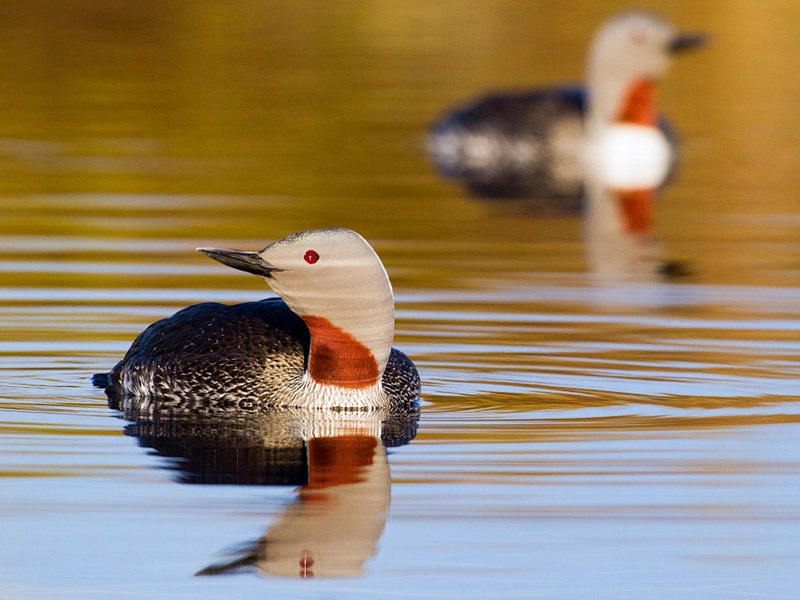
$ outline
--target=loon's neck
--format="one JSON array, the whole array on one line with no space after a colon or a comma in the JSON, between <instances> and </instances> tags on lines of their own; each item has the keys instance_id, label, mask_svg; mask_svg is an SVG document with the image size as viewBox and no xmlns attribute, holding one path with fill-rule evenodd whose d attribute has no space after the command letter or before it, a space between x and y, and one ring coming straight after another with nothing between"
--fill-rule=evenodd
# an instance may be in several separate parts
<instances>
[{"instance_id":1,"label":"loon's neck","mask_svg":"<svg viewBox=\"0 0 800 600\"><path fill-rule=\"evenodd\" d=\"M633 79L629 78L590 78L588 84L588 97L587 124L589 135L598 134L605 128L614 124L627 124L656 127L658 122L656 86L652 79L644 78Z\"/></svg>"},{"instance_id":2,"label":"loon's neck","mask_svg":"<svg viewBox=\"0 0 800 600\"><path fill-rule=\"evenodd\" d=\"M392 290L388 278L384 274L383 278L374 278L369 286L340 288L315 302L325 308L320 314L300 314L310 332L310 349L308 361L308 375L317 383L353 389L364 389L378 384L388 362L394 337L394 303Z\"/></svg>"},{"instance_id":3,"label":"loon's neck","mask_svg":"<svg viewBox=\"0 0 800 600\"><path fill-rule=\"evenodd\" d=\"M386 365L379 365L374 352L366 345L324 317L312 316L304 316L303 319L309 329L311 341L308 366L308 373L315 382L346 388L357 389L367 388L376 385Z\"/></svg>"},{"instance_id":4,"label":"loon's neck","mask_svg":"<svg viewBox=\"0 0 800 600\"><path fill-rule=\"evenodd\" d=\"M629 230L645 230L649 228L651 217L650 198L653 190L661 185L669 172L673 152L669 141L658 126L658 116L656 102L656 87L653 79L641 77L595 77L589 79L589 100L586 120L587 136L587 165L591 176L604 186L625 193L625 197L619 199L624 207Z\"/></svg>"}]
</instances>

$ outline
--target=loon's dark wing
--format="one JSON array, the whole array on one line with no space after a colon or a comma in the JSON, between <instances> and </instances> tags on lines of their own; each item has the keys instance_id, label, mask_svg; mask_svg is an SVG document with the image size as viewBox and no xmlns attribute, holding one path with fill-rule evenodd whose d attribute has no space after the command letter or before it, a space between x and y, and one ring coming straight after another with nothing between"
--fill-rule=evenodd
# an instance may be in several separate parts
<instances>
[{"instance_id":1,"label":"loon's dark wing","mask_svg":"<svg viewBox=\"0 0 800 600\"><path fill-rule=\"evenodd\" d=\"M488 198L547 198L582 194L582 180L577 175L575 159L569 157L577 152L583 132L585 93L581 87L556 87L523 92L491 94L450 112L440 119L432 128L429 147L437 168L443 176L458 179L475 195Z\"/></svg>"},{"instance_id":2,"label":"loon's dark wing","mask_svg":"<svg viewBox=\"0 0 800 600\"><path fill-rule=\"evenodd\" d=\"M216 303L204 303L190 306L149 326L134 341L122 362L135 358L152 359L164 356L203 356L229 351L258 351L263 348L273 346L277 337L288 337L296 340L307 348L309 337L308 330L302 320L279 298L272 298L260 301L231 305Z\"/></svg>"},{"instance_id":3,"label":"loon's dark wing","mask_svg":"<svg viewBox=\"0 0 800 600\"><path fill-rule=\"evenodd\" d=\"M218 381L223 374L226 380L246 379L259 371L264 359L271 358L277 371L280 363L290 363L287 369L303 369L309 352L309 333L305 323L278 297L261 301L230 305L203 303L188 307L167 318L152 324L135 339L125 356L108 374L98 374L93 379L94 384L103 387L110 396L122 394L119 384L121 377L134 375L164 381L167 389L169 381L200 381L216 387L224 386L226 382Z\"/></svg>"}]
</instances>

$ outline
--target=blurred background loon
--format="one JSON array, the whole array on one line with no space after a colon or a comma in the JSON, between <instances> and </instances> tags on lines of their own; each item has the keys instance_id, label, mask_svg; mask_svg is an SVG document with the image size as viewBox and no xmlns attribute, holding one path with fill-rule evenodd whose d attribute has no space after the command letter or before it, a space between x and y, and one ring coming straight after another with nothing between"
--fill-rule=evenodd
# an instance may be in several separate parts
<instances>
[{"instance_id":1,"label":"blurred background loon","mask_svg":"<svg viewBox=\"0 0 800 600\"><path fill-rule=\"evenodd\" d=\"M576 207L583 197L589 168L600 168L609 183L654 188L664 184L675 172L679 156L677 135L657 109L656 84L666 71L675 53L705 45L706 34L678 32L669 21L657 15L638 11L629 11L614 16L600 28L589 50L585 85L563 84L526 91L491 94L472 101L445 114L433 126L428 139L428 150L440 173L445 177L458 180L475 196L489 198L559 199L563 208Z\"/></svg>"}]
</instances>

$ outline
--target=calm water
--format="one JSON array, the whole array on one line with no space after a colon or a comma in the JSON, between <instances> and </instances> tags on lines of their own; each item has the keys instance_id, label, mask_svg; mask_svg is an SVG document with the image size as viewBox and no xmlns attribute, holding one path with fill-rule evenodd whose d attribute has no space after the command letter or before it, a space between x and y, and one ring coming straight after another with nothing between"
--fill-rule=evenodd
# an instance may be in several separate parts
<instances>
[{"instance_id":1,"label":"calm water","mask_svg":"<svg viewBox=\"0 0 800 600\"><path fill-rule=\"evenodd\" d=\"M715 45L676 64L660 91L663 104L683 134L684 170L659 204L658 227L666 256L690 262L693 275L673 283L597 287L588 273L578 217L532 214L521 205L485 205L435 176L423 153L425 127L446 107L479 91L581 77L585 45L595 26L622 3L373 3L69 3L0 5L0 428L0 598L486 598L794 598L800 581L800 260L800 78L800 7L795 2L694 4L666 2L660 7L683 27L712 31ZM415 440L384 451L372 423L337 425L371 442L346 450L370 467L333 502L342 510L319 517L362 541L356 576L299 580L250 572L216 577L192 575L271 541L284 523L316 519L293 474L280 485L189 485L168 450L131 427L89 383L89 376L113 365L144 326L194 301L252 301L269 293L262 282L214 263L192 249L219 244L254 249L294 231L328 226L350 226L372 241L393 279L397 301L397 345L415 359L424 383L424 403ZM363 536L351 515L366 515ZM303 447L292 458L305 470ZM289 430L273 422L259 431Z\"/></svg>"}]
</instances>

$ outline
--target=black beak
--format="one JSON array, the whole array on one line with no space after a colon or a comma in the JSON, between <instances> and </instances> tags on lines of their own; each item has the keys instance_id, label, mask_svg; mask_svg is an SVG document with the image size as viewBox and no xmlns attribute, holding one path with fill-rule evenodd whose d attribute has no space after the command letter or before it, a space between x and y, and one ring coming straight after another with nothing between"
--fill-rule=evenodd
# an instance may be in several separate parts
<instances>
[{"instance_id":1,"label":"black beak","mask_svg":"<svg viewBox=\"0 0 800 600\"><path fill-rule=\"evenodd\" d=\"M244 251L228 249L210 248L197 248L197 250L222 263L236 269L264 277L271 277L271 274L283 270L272 266L261 257L258 252L252 251Z\"/></svg>"},{"instance_id":2,"label":"black beak","mask_svg":"<svg viewBox=\"0 0 800 600\"><path fill-rule=\"evenodd\" d=\"M677 53L702 47L708 44L710 36L703 32L685 32L678 33L669 41L668 48L670 53Z\"/></svg>"}]
</instances>

